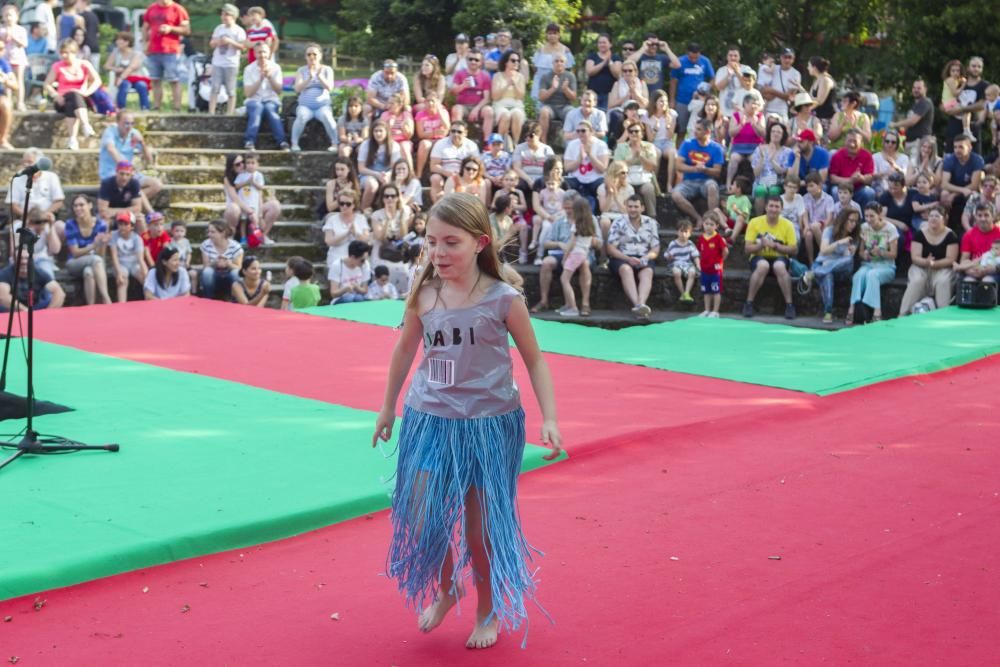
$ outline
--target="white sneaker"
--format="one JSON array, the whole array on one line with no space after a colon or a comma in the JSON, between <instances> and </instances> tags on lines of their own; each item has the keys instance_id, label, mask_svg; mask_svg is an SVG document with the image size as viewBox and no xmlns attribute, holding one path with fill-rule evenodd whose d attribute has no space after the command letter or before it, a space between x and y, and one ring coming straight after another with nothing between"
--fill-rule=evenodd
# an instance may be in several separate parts
<instances>
[{"instance_id":1,"label":"white sneaker","mask_svg":"<svg viewBox=\"0 0 1000 667\"><path fill-rule=\"evenodd\" d=\"M85 138L88 137L95 136L96 132L95 131L89 122L81 124L82 133Z\"/></svg>"},{"instance_id":2,"label":"white sneaker","mask_svg":"<svg viewBox=\"0 0 1000 667\"><path fill-rule=\"evenodd\" d=\"M534 265L536 266L540 266L543 264L543 260L541 257L537 257L534 261Z\"/></svg>"},{"instance_id":3,"label":"white sneaker","mask_svg":"<svg viewBox=\"0 0 1000 667\"><path fill-rule=\"evenodd\" d=\"M578 317L580 314L578 308L567 308L565 307L557 310L557 314L563 317Z\"/></svg>"},{"instance_id":4,"label":"white sneaker","mask_svg":"<svg viewBox=\"0 0 1000 667\"><path fill-rule=\"evenodd\" d=\"M71 138L68 142L67 146L69 150L75 151L79 151L79 144L77 138Z\"/></svg>"},{"instance_id":5,"label":"white sneaker","mask_svg":"<svg viewBox=\"0 0 1000 667\"><path fill-rule=\"evenodd\" d=\"M711 316L711 315L710 311L703 311L702 313L698 315L698 317L703 318L707 318Z\"/></svg>"},{"instance_id":6,"label":"white sneaker","mask_svg":"<svg viewBox=\"0 0 1000 667\"><path fill-rule=\"evenodd\" d=\"M268 246L272 246L276 244L276 242L268 236L264 236L263 243L263 245Z\"/></svg>"},{"instance_id":7,"label":"white sneaker","mask_svg":"<svg viewBox=\"0 0 1000 667\"><path fill-rule=\"evenodd\" d=\"M645 304L640 304L640 316L644 318L648 318L653 310L647 305Z\"/></svg>"},{"instance_id":8,"label":"white sneaker","mask_svg":"<svg viewBox=\"0 0 1000 667\"><path fill-rule=\"evenodd\" d=\"M720 316L718 312L713 311L708 314L709 319L710 318L719 318Z\"/></svg>"},{"instance_id":9,"label":"white sneaker","mask_svg":"<svg viewBox=\"0 0 1000 667\"><path fill-rule=\"evenodd\" d=\"M518 258L518 264L525 265L529 263L528 254L526 251L520 251Z\"/></svg>"}]
</instances>

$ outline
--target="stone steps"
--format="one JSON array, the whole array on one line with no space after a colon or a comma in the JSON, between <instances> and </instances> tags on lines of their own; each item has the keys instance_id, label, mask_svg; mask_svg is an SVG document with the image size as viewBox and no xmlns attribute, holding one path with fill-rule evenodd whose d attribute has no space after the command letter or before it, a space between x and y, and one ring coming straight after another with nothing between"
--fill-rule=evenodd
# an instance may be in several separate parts
<instances>
[{"instance_id":1,"label":"stone steps","mask_svg":"<svg viewBox=\"0 0 1000 667\"><path fill-rule=\"evenodd\" d=\"M162 208L167 219L171 221L176 220L181 220L189 224L196 221L205 222L221 218L225 207L224 202L183 202L172 202L167 206ZM283 220L306 221L312 221L314 216L313 206L297 205L288 205L282 207L282 216Z\"/></svg>"},{"instance_id":2,"label":"stone steps","mask_svg":"<svg viewBox=\"0 0 1000 667\"><path fill-rule=\"evenodd\" d=\"M171 184L164 187L160 197L166 196L171 205L180 204L206 204L223 203L225 199L225 192L221 184L221 172L219 180L204 184ZM305 207L314 212L316 205L324 195L325 189L321 186L272 185L268 180L265 190L272 195L285 207Z\"/></svg>"}]
</instances>

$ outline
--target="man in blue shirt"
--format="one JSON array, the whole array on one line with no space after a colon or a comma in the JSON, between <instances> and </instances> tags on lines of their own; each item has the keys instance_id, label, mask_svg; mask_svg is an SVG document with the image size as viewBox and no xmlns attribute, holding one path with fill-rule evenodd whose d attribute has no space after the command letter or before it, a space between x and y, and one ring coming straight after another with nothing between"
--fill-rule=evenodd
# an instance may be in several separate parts
<instances>
[{"instance_id":1,"label":"man in blue shirt","mask_svg":"<svg viewBox=\"0 0 1000 667\"><path fill-rule=\"evenodd\" d=\"M949 226L956 231L960 231L961 214L968 197L979 191L984 174L985 164L983 158L972 150L973 136L966 134L960 134L953 139L953 153L945 155L942 166L941 189L941 203L949 209Z\"/></svg>"},{"instance_id":2,"label":"man in blue shirt","mask_svg":"<svg viewBox=\"0 0 1000 667\"><path fill-rule=\"evenodd\" d=\"M142 135L135 127L134 114L121 108L116 115L116 123L107 127L103 132L100 139L99 165L99 179L103 180L115 175L117 165L122 162L128 162L134 165L139 154L143 157L144 164L147 168L154 163L155 154ZM135 177L139 180L143 193L148 201L152 202L163 187L158 179L136 172Z\"/></svg>"},{"instance_id":3,"label":"man in blue shirt","mask_svg":"<svg viewBox=\"0 0 1000 667\"><path fill-rule=\"evenodd\" d=\"M678 152L677 170L683 173L683 181L671 192L671 198L681 212L695 222L697 229L701 228L702 218L693 205L693 200L700 196L706 199L709 211L718 207L719 201L718 179L725 157L723 146L711 139L712 121L702 118L695 124L695 136L683 142Z\"/></svg>"},{"instance_id":4,"label":"man in blue shirt","mask_svg":"<svg viewBox=\"0 0 1000 667\"><path fill-rule=\"evenodd\" d=\"M43 55L48 53L48 40L44 33L44 26L39 22L31 22L28 41L25 51L26 55Z\"/></svg>"},{"instance_id":5,"label":"man in blue shirt","mask_svg":"<svg viewBox=\"0 0 1000 667\"><path fill-rule=\"evenodd\" d=\"M657 90L665 88L668 71L681 66L681 62L671 50L667 43L659 39L655 33L650 33L646 35L642 50L635 52L626 59L637 64L639 77L646 83L651 99Z\"/></svg>"},{"instance_id":6,"label":"man in blue shirt","mask_svg":"<svg viewBox=\"0 0 1000 667\"><path fill-rule=\"evenodd\" d=\"M788 157L787 166L792 174L797 172L800 183L800 194L805 194L805 177L811 172L815 171L820 174L823 182L827 181L828 177L830 158L830 153L824 148L816 145L817 141L815 134L812 130L804 129L795 136L796 144L793 148L793 152Z\"/></svg>"},{"instance_id":7,"label":"man in blue shirt","mask_svg":"<svg viewBox=\"0 0 1000 667\"><path fill-rule=\"evenodd\" d=\"M676 134L678 142L683 138L687 127L689 116L688 106L691 101L699 83L705 81L712 82L715 76L715 72L708 58L701 54L701 48L699 44L692 42L687 45L687 53L679 59L678 64L671 72L670 95L673 106L677 113Z\"/></svg>"}]
</instances>

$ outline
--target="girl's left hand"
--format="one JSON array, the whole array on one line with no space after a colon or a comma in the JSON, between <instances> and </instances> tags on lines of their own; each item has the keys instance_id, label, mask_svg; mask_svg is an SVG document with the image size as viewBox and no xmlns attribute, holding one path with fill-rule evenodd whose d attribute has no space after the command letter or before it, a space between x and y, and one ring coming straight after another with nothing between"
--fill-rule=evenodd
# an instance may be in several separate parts
<instances>
[{"instance_id":1,"label":"girl's left hand","mask_svg":"<svg viewBox=\"0 0 1000 667\"><path fill-rule=\"evenodd\" d=\"M543 460L549 461L553 460L560 456L563 452L561 435L555 421L545 421L542 425L541 432L543 445L550 447L551 451L547 454L543 456Z\"/></svg>"}]
</instances>

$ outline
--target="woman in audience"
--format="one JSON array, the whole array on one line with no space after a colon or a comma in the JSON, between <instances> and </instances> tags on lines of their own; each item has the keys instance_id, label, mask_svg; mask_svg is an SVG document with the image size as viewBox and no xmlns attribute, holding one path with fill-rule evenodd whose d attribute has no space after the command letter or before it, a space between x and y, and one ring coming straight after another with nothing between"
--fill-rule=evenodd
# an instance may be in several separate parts
<instances>
[{"instance_id":1,"label":"woman in audience","mask_svg":"<svg viewBox=\"0 0 1000 667\"><path fill-rule=\"evenodd\" d=\"M427 95L432 92L436 94L438 100L444 99L446 87L445 77L441 70L438 58L432 54L428 54L423 58L420 68L413 78L412 89L414 104L412 110L415 115L425 108Z\"/></svg>"},{"instance_id":2,"label":"woman in audience","mask_svg":"<svg viewBox=\"0 0 1000 667\"><path fill-rule=\"evenodd\" d=\"M544 167L547 160L555 155L551 147L541 141L539 125L534 121L529 121L524 128L524 141L516 146L512 154L512 167L520 178L518 189L530 193L540 182L544 188Z\"/></svg>"},{"instance_id":3,"label":"woman in audience","mask_svg":"<svg viewBox=\"0 0 1000 667\"><path fill-rule=\"evenodd\" d=\"M491 95L497 131L501 136L508 137L508 146L514 146L519 140L525 120L524 98L526 91L526 80L520 72L521 54L508 49L500 58L497 72L493 77Z\"/></svg>"},{"instance_id":4,"label":"woman in audience","mask_svg":"<svg viewBox=\"0 0 1000 667\"><path fill-rule=\"evenodd\" d=\"M881 214L885 220L896 227L901 237L904 241L912 236L911 229L911 224L915 214L913 206L913 199L905 184L905 177L900 172L894 172L887 178L888 184L887 189L879 196L877 200L881 207Z\"/></svg>"},{"instance_id":5,"label":"woman in audience","mask_svg":"<svg viewBox=\"0 0 1000 667\"><path fill-rule=\"evenodd\" d=\"M391 137L388 124L379 119L372 124L370 138L358 147L357 161L363 195L361 203L362 210L368 211L379 188L390 181L391 173L391 165L403 157L400 147Z\"/></svg>"},{"instance_id":6,"label":"woman in audience","mask_svg":"<svg viewBox=\"0 0 1000 667\"><path fill-rule=\"evenodd\" d=\"M263 278L261 262L255 255L247 255L243 259L239 273L240 279L231 285L231 294L233 301L240 304L265 308L271 287L271 283Z\"/></svg>"},{"instance_id":7,"label":"woman in audience","mask_svg":"<svg viewBox=\"0 0 1000 667\"><path fill-rule=\"evenodd\" d=\"M909 157L904 153L899 151L901 138L897 130L887 130L884 135L882 149L873 156L874 164L874 177L871 185L877 194L882 194L888 187L888 177L893 174L899 174L904 180L909 166Z\"/></svg>"},{"instance_id":8,"label":"woman in audience","mask_svg":"<svg viewBox=\"0 0 1000 667\"><path fill-rule=\"evenodd\" d=\"M399 147L403 157L408 163L413 164L413 147L412 140L415 128L412 113L404 106L402 95L396 94L390 97L388 107L381 115L380 120L388 125L391 138Z\"/></svg>"},{"instance_id":9,"label":"woman in audience","mask_svg":"<svg viewBox=\"0 0 1000 667\"><path fill-rule=\"evenodd\" d=\"M862 147L869 146L872 138L871 120L867 114L860 110L862 99L860 94L855 91L850 91L843 96L841 104L841 110L834 115L831 121L828 136L831 149L843 146L847 131L851 129L856 129L860 132L864 142Z\"/></svg>"},{"instance_id":10,"label":"woman in audience","mask_svg":"<svg viewBox=\"0 0 1000 667\"><path fill-rule=\"evenodd\" d=\"M434 90L425 94L424 103L424 108L416 113L414 118L417 143L415 173L417 179L421 177L427 164L432 148L436 142L448 136L451 122L449 113L440 102L441 98Z\"/></svg>"},{"instance_id":11,"label":"woman in audience","mask_svg":"<svg viewBox=\"0 0 1000 667\"><path fill-rule=\"evenodd\" d=\"M860 230L860 215L852 208L843 208L831 224L823 229L819 252L810 270L804 275L803 282L807 291L815 277L819 283L824 313L823 322L829 324L833 322L834 285L836 278L849 276L853 269L855 255L859 246Z\"/></svg>"},{"instance_id":12,"label":"woman in audience","mask_svg":"<svg viewBox=\"0 0 1000 667\"><path fill-rule=\"evenodd\" d=\"M946 210L937 204L928 213L927 223L916 232L911 243L911 265L908 272L908 283L900 305L900 316L910 315L916 302L928 297L933 298L938 309L950 305L955 278L953 267L959 256L959 238L947 225Z\"/></svg>"},{"instance_id":13,"label":"woman in audience","mask_svg":"<svg viewBox=\"0 0 1000 667\"><path fill-rule=\"evenodd\" d=\"M648 109L650 97L647 84L638 75L638 65L633 62L627 61L622 64L621 77L613 87L609 96L609 110L608 114L609 124L608 138L615 138L621 135L625 114L623 108L626 102L633 101L637 103L640 109Z\"/></svg>"},{"instance_id":14,"label":"woman in audience","mask_svg":"<svg viewBox=\"0 0 1000 667\"><path fill-rule=\"evenodd\" d=\"M607 238L612 223L618 218L627 214L626 202L635 192L634 188L628 181L628 168L625 162L618 160L614 160L609 163L605 176L604 182L599 186L597 191L600 214L599 223L599 229L602 239Z\"/></svg>"},{"instance_id":15,"label":"woman in audience","mask_svg":"<svg viewBox=\"0 0 1000 667\"><path fill-rule=\"evenodd\" d=\"M423 205L422 192L423 187L419 180L413 176L409 163L405 160L399 160L393 165L392 178L390 183L399 189L400 199L400 206L408 208L414 214L420 211Z\"/></svg>"},{"instance_id":16,"label":"woman in audience","mask_svg":"<svg viewBox=\"0 0 1000 667\"><path fill-rule=\"evenodd\" d=\"M191 290L190 279L187 270L183 269L181 263L180 252L174 245L167 245L159 253L153 269L147 273L144 285L144 296L146 300L160 300L190 295Z\"/></svg>"},{"instance_id":17,"label":"woman in audience","mask_svg":"<svg viewBox=\"0 0 1000 667\"><path fill-rule=\"evenodd\" d=\"M349 189L339 191L337 211L331 213L325 218L322 230L324 234L324 241L328 248L327 257L327 266L331 267L335 262L348 254L348 248L350 243L355 240L363 241L367 243L371 241L371 230L367 219L364 214L357 210L359 203L359 193Z\"/></svg>"},{"instance_id":18,"label":"woman in audience","mask_svg":"<svg viewBox=\"0 0 1000 667\"><path fill-rule=\"evenodd\" d=\"M95 132L89 121L87 99L101 87L101 79L91 63L80 57L78 44L71 40L64 40L59 47L60 60L52 65L45 80L43 88L53 100L55 110L64 116L64 124L69 135L68 148L75 151L79 150L78 135L81 129L84 137L94 136Z\"/></svg>"},{"instance_id":19,"label":"woman in audience","mask_svg":"<svg viewBox=\"0 0 1000 667\"><path fill-rule=\"evenodd\" d=\"M327 133L329 141L328 151L337 151L338 133L332 110L331 92L334 87L334 73L330 66L322 64L322 52L319 44L309 43L305 50L306 65L299 68L295 76L294 89L298 95L295 119L291 132L291 150L296 152L301 150L299 142L308 122L312 120L319 120Z\"/></svg>"},{"instance_id":20,"label":"woman in audience","mask_svg":"<svg viewBox=\"0 0 1000 667\"><path fill-rule=\"evenodd\" d=\"M115 49L110 53L103 67L112 73L114 84L117 88L117 97L116 101L118 109L125 109L127 102L127 97L130 90L135 90L139 97L140 109L147 112L150 107L148 94L150 82L148 71L145 66L145 55L134 48L134 35L128 31L121 31L115 37Z\"/></svg>"},{"instance_id":21,"label":"woman in audience","mask_svg":"<svg viewBox=\"0 0 1000 667\"><path fill-rule=\"evenodd\" d=\"M653 143L661 159L665 160L667 165L667 176L666 187L662 188L667 194L673 189L676 153L675 144L675 128L677 116L677 112L670 107L668 94L663 89L656 91L651 101L647 116L644 121L646 129L646 138ZM720 115L717 98L712 97L707 100L702 111L708 107L709 101L714 100L716 117Z\"/></svg>"},{"instance_id":22,"label":"woman in audience","mask_svg":"<svg viewBox=\"0 0 1000 667\"><path fill-rule=\"evenodd\" d=\"M490 182L485 176L485 169L482 162L478 156L469 156L462 160L459 173L451 176L445 184L445 195L454 192L466 192L479 198L485 206L489 207L490 201Z\"/></svg>"},{"instance_id":23,"label":"woman in audience","mask_svg":"<svg viewBox=\"0 0 1000 667\"><path fill-rule=\"evenodd\" d=\"M105 221L93 215L93 204L87 196L81 194L74 197L72 204L74 217L66 222L65 231L69 259L66 264L67 271L75 278L82 280L86 304L93 305L99 296L101 303L108 304L112 302L108 291L107 270L104 257L111 240L111 235Z\"/></svg>"},{"instance_id":24,"label":"woman in audience","mask_svg":"<svg viewBox=\"0 0 1000 667\"><path fill-rule=\"evenodd\" d=\"M764 202L768 197L779 196L783 193L783 180L791 162L792 150L786 146L787 132L783 123L777 119L773 119L768 123L765 135L767 142L757 145L751 157L751 163L754 173L754 203L758 215L763 213Z\"/></svg>"},{"instance_id":25,"label":"woman in audience","mask_svg":"<svg viewBox=\"0 0 1000 667\"><path fill-rule=\"evenodd\" d=\"M345 157L351 157L362 143L369 139L369 125L363 113L363 105L361 99L353 95L346 104L344 112L338 122L339 155Z\"/></svg>"},{"instance_id":26,"label":"woman in audience","mask_svg":"<svg viewBox=\"0 0 1000 667\"><path fill-rule=\"evenodd\" d=\"M743 97L742 111L735 111L731 120L729 132L732 142L727 172L727 190L731 184L736 175L743 160L750 157L764 140L767 135L764 115L760 112L763 105L763 99L759 92L752 91Z\"/></svg>"},{"instance_id":27,"label":"woman in audience","mask_svg":"<svg viewBox=\"0 0 1000 667\"><path fill-rule=\"evenodd\" d=\"M813 112L816 103L808 93L801 92L795 95L792 106L793 112L789 119L787 144L791 147L795 144L795 137L804 130L811 130L820 142L824 135L824 128L819 118Z\"/></svg>"},{"instance_id":28,"label":"woman in audience","mask_svg":"<svg viewBox=\"0 0 1000 667\"><path fill-rule=\"evenodd\" d=\"M635 191L643 197L645 210L649 216L655 218L656 204L656 176L659 163L659 152L653 144L644 140L645 128L641 121L636 121L626 126L626 134L627 140L618 144L614 152L614 160L625 162L628 174L628 181Z\"/></svg>"},{"instance_id":29,"label":"woman in audience","mask_svg":"<svg viewBox=\"0 0 1000 667\"><path fill-rule=\"evenodd\" d=\"M882 320L881 299L881 286L894 278L896 271L895 263L898 249L898 232L895 226L889 223L882 217L878 202L872 202L865 206L865 223L861 225L859 254L862 263L852 278L852 293L846 319L848 326L853 324L856 303L862 302L873 310L872 321Z\"/></svg>"},{"instance_id":30,"label":"woman in audience","mask_svg":"<svg viewBox=\"0 0 1000 667\"><path fill-rule=\"evenodd\" d=\"M214 220L208 224L207 237L200 245L202 264L199 282L202 297L213 299L231 295L232 284L238 282L243 259L243 250L240 244L231 238L231 230L223 220Z\"/></svg>"},{"instance_id":31,"label":"woman in audience","mask_svg":"<svg viewBox=\"0 0 1000 667\"><path fill-rule=\"evenodd\" d=\"M688 137L693 137L695 129L699 121L706 119L711 123L712 127L711 139L723 146L724 148L728 146L728 122L721 108L720 103L718 98L713 95L705 99L703 107L696 113L691 115L688 122Z\"/></svg>"},{"instance_id":32,"label":"woman in audience","mask_svg":"<svg viewBox=\"0 0 1000 667\"><path fill-rule=\"evenodd\" d=\"M541 77L553 70L553 61L556 55L565 55L567 70L573 71L575 63L574 56L568 46L560 42L560 28L556 23L551 23L546 27L545 40L532 57L532 64L535 68L535 75L532 82L531 96L537 103L539 99L539 89Z\"/></svg>"},{"instance_id":33,"label":"woman in audience","mask_svg":"<svg viewBox=\"0 0 1000 667\"><path fill-rule=\"evenodd\" d=\"M907 186L912 187L916 185L918 175L924 173L932 176L931 188L935 190L940 187L941 177L941 169L943 161L939 156L937 150L937 141L935 137L930 135L921 137L918 150L918 158L907 166L906 181Z\"/></svg>"},{"instance_id":34,"label":"woman in audience","mask_svg":"<svg viewBox=\"0 0 1000 667\"><path fill-rule=\"evenodd\" d=\"M390 280L398 289L407 287L407 269L402 244L404 237L408 234L412 217L412 211L401 203L401 190L395 185L391 183L383 186L379 194L378 201L380 206L371 217L372 239L371 263L373 267L386 265L390 272Z\"/></svg>"},{"instance_id":35,"label":"woman in audience","mask_svg":"<svg viewBox=\"0 0 1000 667\"><path fill-rule=\"evenodd\" d=\"M339 211L338 197L342 191L347 190L354 192L360 192L361 190L358 178L353 163L349 157L339 156L333 162L329 179L325 183L325 218L327 214Z\"/></svg>"},{"instance_id":36,"label":"woman in audience","mask_svg":"<svg viewBox=\"0 0 1000 667\"><path fill-rule=\"evenodd\" d=\"M813 79L813 83L810 89L809 94L815 105L813 109L815 116L819 121L824 132L829 132L831 121L835 114L836 82L829 73L830 61L818 56L813 56L808 63L808 73ZM792 133L793 137L798 133ZM821 136L817 132L817 137Z\"/></svg>"}]
</instances>

